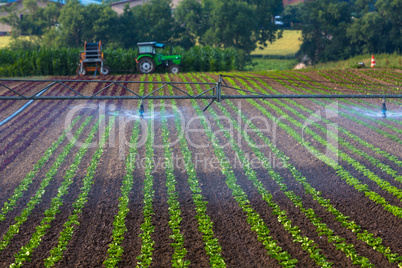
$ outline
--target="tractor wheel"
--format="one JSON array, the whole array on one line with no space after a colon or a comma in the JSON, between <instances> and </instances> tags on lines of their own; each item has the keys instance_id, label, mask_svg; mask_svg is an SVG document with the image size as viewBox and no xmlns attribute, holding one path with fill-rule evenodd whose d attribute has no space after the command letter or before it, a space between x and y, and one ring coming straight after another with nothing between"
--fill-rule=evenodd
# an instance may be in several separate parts
<instances>
[{"instance_id":1,"label":"tractor wheel","mask_svg":"<svg viewBox=\"0 0 402 268\"><path fill-rule=\"evenodd\" d=\"M87 75L87 71L85 67L84 66L81 73L81 67L78 67L76 71L77 75L79 76L83 76Z\"/></svg>"},{"instance_id":2,"label":"tractor wheel","mask_svg":"<svg viewBox=\"0 0 402 268\"><path fill-rule=\"evenodd\" d=\"M109 74L111 70L110 71L110 67L106 66L103 66L103 73L101 70L101 74L104 75L108 75Z\"/></svg>"},{"instance_id":3,"label":"tractor wheel","mask_svg":"<svg viewBox=\"0 0 402 268\"><path fill-rule=\"evenodd\" d=\"M148 57L144 57L140 59L137 66L139 72L143 74L149 74L154 72L156 68L156 65L152 58Z\"/></svg>"},{"instance_id":4,"label":"tractor wheel","mask_svg":"<svg viewBox=\"0 0 402 268\"><path fill-rule=\"evenodd\" d=\"M169 72L175 74L179 73L180 71L180 66L175 64L171 65L169 67Z\"/></svg>"}]
</instances>

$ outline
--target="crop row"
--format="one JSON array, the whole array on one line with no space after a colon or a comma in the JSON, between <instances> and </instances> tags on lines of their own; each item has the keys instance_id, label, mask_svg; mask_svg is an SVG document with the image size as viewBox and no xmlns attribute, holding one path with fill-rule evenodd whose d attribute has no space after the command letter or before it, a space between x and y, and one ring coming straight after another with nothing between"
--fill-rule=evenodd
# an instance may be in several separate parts
<instances>
[{"instance_id":1,"label":"crop row","mask_svg":"<svg viewBox=\"0 0 402 268\"><path fill-rule=\"evenodd\" d=\"M388 211L398 217L402 217L402 208L390 204L380 195L375 192L371 191L367 185L362 183L354 177L340 165L332 159L323 154L306 142L304 141L303 137L290 127L280 121L278 125L282 127L302 145L309 149L310 152L336 171L338 175L350 185L360 192L364 192L369 198L378 204L380 204ZM274 105L270 102L263 100L263 102L278 113L286 117L285 119L297 127L301 129L303 128L303 124L296 120L290 117L277 106ZM313 136L315 140L326 146L333 152L337 151L332 144L327 144L327 141L316 134L308 128L306 128L306 132ZM340 152L339 156L349 163L356 165L359 163L353 161L347 154ZM358 168L359 171L367 172L366 168L359 165ZM274 121L274 118L265 109L261 112L270 116ZM392 193L398 194L395 189L387 189ZM277 103L281 103L277 100L273 101ZM376 178L372 177L372 179L378 179L378 177Z\"/></svg>"},{"instance_id":2,"label":"crop row","mask_svg":"<svg viewBox=\"0 0 402 268\"><path fill-rule=\"evenodd\" d=\"M45 113L39 118L36 120L31 120L37 115L36 112L42 110L41 112L43 112L44 108L40 106L42 105L38 105L32 109L26 111L18 116L13 122L12 128L17 129L24 129L23 132L25 131L25 135L26 134L35 127L32 127L38 124L38 122L42 122L46 121L45 119L49 118L49 115ZM1 150L0 151L0 155L3 155L7 150L13 146L18 139L15 136L14 139L7 143L7 145ZM14 131L10 131L5 135L3 135L3 140L6 140L16 132ZM45 108L51 110L53 110L51 109L58 106L55 104ZM60 84L59 89L60 87L59 92L56 93L59 94L62 90ZM8 129L7 130L11 129L11 127ZM24 119L24 121L21 120Z\"/></svg>"},{"instance_id":3,"label":"crop row","mask_svg":"<svg viewBox=\"0 0 402 268\"><path fill-rule=\"evenodd\" d=\"M387 182L383 180L357 161L345 153L340 150L336 148L328 147L333 149L333 154L339 153L340 158L348 163L353 166L356 170L377 183L381 188L394 195L400 200L402 200L402 192L398 189ZM394 176L394 180L401 181L402 177L397 172L387 165L383 164L378 160L364 152L356 148L352 145L343 139L338 137L338 133L334 133L333 131L329 130L318 124L316 124L316 127L325 134L334 139L338 139L338 141L341 145L350 150L356 154L364 157L372 163L373 165L378 167L389 174ZM284 102L276 101L279 105L283 107L306 122L307 118L297 111L284 104ZM307 127L306 132L312 134L316 140L325 146L328 142L319 136L314 133L311 129ZM266 94L266 92L253 81L253 86L258 88ZM312 116L320 117L312 111L308 111ZM292 103L295 105L295 101L288 101ZM242 84L247 87L247 85L243 82ZM277 93L273 88L270 89ZM300 108L302 105L296 105ZM305 107L303 110L307 110ZM285 115L284 113L281 115Z\"/></svg>"},{"instance_id":4,"label":"crop row","mask_svg":"<svg viewBox=\"0 0 402 268\"><path fill-rule=\"evenodd\" d=\"M167 202L168 203L169 219L168 225L169 225L173 233L170 237L175 242L171 244L174 249L174 252L172 258L172 267L186 267L190 265L190 260L185 260L185 258L187 251L184 245L184 237L180 230L180 223L182 219L181 214L180 204L178 200L179 195L176 189L177 182L174 173L173 155L171 146L169 146L170 142L169 135L169 131L167 122L167 118L165 116L165 111L164 100L161 100L160 115L161 116L162 138L164 150L165 162L166 181L165 185L167 188L168 199ZM158 81L161 81L159 74L157 77ZM159 95L163 95L163 91L161 90Z\"/></svg>"},{"instance_id":5,"label":"crop row","mask_svg":"<svg viewBox=\"0 0 402 268\"><path fill-rule=\"evenodd\" d=\"M33 170L30 171L24 178L14 191L13 195L9 198L7 202L5 202L1 211L0 218L0 222L6 219L6 214L14 209L19 199L23 196L24 192L28 190L29 186L32 184L33 180L45 163L47 163L50 158L57 149L61 143L65 140L67 134L73 127L81 117L79 116L73 120L71 124L67 127L60 137L44 152L44 154L37 163L33 166Z\"/></svg>"},{"instance_id":6,"label":"crop row","mask_svg":"<svg viewBox=\"0 0 402 268\"><path fill-rule=\"evenodd\" d=\"M374 86L372 81L366 78L350 72L346 71L342 73L342 78L339 71L336 71L332 74L334 75L343 81L347 82L348 83L354 83L358 85L359 86L354 89L367 94L367 92L379 93L378 92L389 94L398 94L399 92L398 88L396 87L391 86L387 85L381 85L375 84ZM389 99L388 102L400 104L398 99Z\"/></svg>"},{"instance_id":7,"label":"crop row","mask_svg":"<svg viewBox=\"0 0 402 268\"><path fill-rule=\"evenodd\" d=\"M342 80L347 81L348 80L357 83L359 83L362 89L365 90L382 91L387 93L398 94L399 90L398 91L398 87L386 85L385 84L381 85L384 87L380 87L378 86L380 85L376 84L373 85L373 81L361 75L353 73L349 71L345 71L345 75L344 73ZM398 83L395 84L398 85Z\"/></svg>"},{"instance_id":8,"label":"crop row","mask_svg":"<svg viewBox=\"0 0 402 268\"><path fill-rule=\"evenodd\" d=\"M258 178L256 172L251 168L251 164L244 153L232 138L230 133L224 127L218 118L217 114L211 108L210 112L215 119L217 124L229 141L237 155L241 161L245 172L255 187L261 195L263 200L273 209L273 214L277 216L278 222L280 222L287 231L291 234L293 241L301 244L301 248L309 253L311 258L313 258L317 264L323 267L329 267L333 265L331 264L324 255L320 254L321 249L319 249L317 244L312 240L305 236L300 235L300 228L292 223L290 219L288 219L286 211L280 209L279 205L272 201L273 197ZM249 143L255 154L268 172L268 173L273 180L278 183L282 190L284 190L281 177L272 167L269 163L268 158L259 150L257 145L249 136L246 131L244 131L232 117L229 111L221 105L218 105L219 108L226 117L226 118L230 119L233 126ZM285 193L295 205L302 209L302 205L298 198L295 198L293 193L289 191L285 191ZM321 233L323 233L332 237L329 228L324 228L322 224L320 229L316 229ZM318 225L313 223L320 223L320 221L316 215L310 218L314 225ZM231 100L226 102L231 105ZM239 112L240 115L244 116L240 110ZM248 119L247 124L251 123Z\"/></svg>"},{"instance_id":9,"label":"crop row","mask_svg":"<svg viewBox=\"0 0 402 268\"><path fill-rule=\"evenodd\" d=\"M366 230L362 231L360 226L353 221L349 221L347 216L345 216L331 205L329 200L325 199L320 196L320 192L316 191L309 183L308 185L307 179L289 162L289 158L285 156L285 154L277 149L267 136L263 135L260 130L253 125L252 122L247 122L249 128L253 129L257 134L270 148L274 152L278 158L282 160L284 164L293 175L296 180L301 183L307 193L311 195L318 203L324 207L336 217L335 219L341 223L353 232L357 234L357 238L365 242L374 249L385 255L391 263L396 262L402 262L402 257L394 253L391 253L390 249L383 246L381 238L374 238L372 233L367 232ZM226 101L235 111L236 107L229 101ZM255 101L248 101L257 107L262 107L258 105ZM242 117L245 121L247 119L242 113ZM257 156L260 153L255 152ZM281 184L281 187L286 187ZM253 148L254 152L257 150Z\"/></svg>"},{"instance_id":10,"label":"crop row","mask_svg":"<svg viewBox=\"0 0 402 268\"><path fill-rule=\"evenodd\" d=\"M110 117L108 126L105 129L99 142L98 148L93 155L85 176L83 179L83 185L77 198L72 205L74 209L67 222L64 223L64 228L60 233L58 239L58 245L50 250L50 256L45 259L44 266L47 267L51 267L61 260L68 244L72 237L76 226L80 225L79 216L88 200L88 195L94 183L93 179L101 157L103 153L105 145L115 121L115 117ZM100 123L103 119L104 115L101 115L98 121L91 130L85 142L76 155L70 169L66 172L65 181L66 184L64 188L60 187L58 196L51 201L55 203L54 207L51 206L49 214L51 218L48 219L44 218L42 222L45 226L41 229L36 238L43 236L47 225L49 225L58 211L57 206L62 204L61 196L67 193L68 185L72 183L78 169L79 164L84 157L96 133ZM16 258L15 264L22 264L25 260L23 254L21 259ZM27 251L22 248L20 253ZM35 243L32 239L34 239L34 237L30 240Z\"/></svg>"},{"instance_id":11,"label":"crop row","mask_svg":"<svg viewBox=\"0 0 402 268\"><path fill-rule=\"evenodd\" d=\"M141 231L140 237L142 242L141 249L141 254L137 257L138 261L137 265L140 267L149 267L152 262L152 257L154 249L153 247L155 243L151 236L153 233L155 228L152 224L152 216L154 215L153 208L154 189L153 188L154 182L154 178L152 173L154 166L153 160L154 158L154 153L153 149L154 141L154 134L152 131L152 124L148 124L147 135L147 139L145 145L146 149L145 172L145 177L143 189L144 197L144 205L143 209L144 221L141 225ZM149 111L153 111L153 101L150 99L148 107ZM149 92L152 92L152 84L149 84ZM152 81L153 76L149 76L149 81Z\"/></svg>"},{"instance_id":12,"label":"crop row","mask_svg":"<svg viewBox=\"0 0 402 268\"><path fill-rule=\"evenodd\" d=\"M16 136L13 140L8 142L7 148L12 148L15 144L19 144L19 147L13 149L11 155L9 155L4 159L0 165L0 173L7 166L15 160L17 156L27 148L39 135L43 134L48 127L54 122L56 118L59 118L61 114L69 108L69 104L73 101L72 100L65 104L61 109L56 112L51 110L56 107L59 107L62 102L62 99L52 106L48 107L49 111L47 113L43 114L40 120L44 120L46 123L39 128L29 128L22 131L18 131ZM16 118L13 122L17 122L21 119L25 119L24 123L33 121L38 116L44 111L40 109L40 104L36 109L30 110L22 115ZM22 144L18 143L22 140L23 140ZM84 86L83 83L79 89ZM26 138L27 135L30 138ZM5 152L2 151L3 155Z\"/></svg>"},{"instance_id":13,"label":"crop row","mask_svg":"<svg viewBox=\"0 0 402 268\"><path fill-rule=\"evenodd\" d=\"M397 77L392 75L391 73L384 71L377 71L363 70L365 71L361 71L361 73L366 75L372 78L376 79L389 83L397 85L399 85L402 80L397 78Z\"/></svg>"},{"instance_id":14,"label":"crop row","mask_svg":"<svg viewBox=\"0 0 402 268\"><path fill-rule=\"evenodd\" d=\"M368 148L372 151L386 158L392 162L393 162L399 166L402 167L402 161L401 161L395 156L390 154L379 148L374 147L372 144L364 140L358 136L352 133L343 127L342 126L338 126L339 130L350 138L356 141L362 145ZM288 102L301 109L309 113L312 113L312 111L305 107L306 106L301 105L294 101L288 100ZM387 170L388 166L377 160L372 160L383 170ZM328 123L326 124L331 123L328 119L324 118L321 118L323 122ZM296 79L297 82L301 79L297 78L299 77L291 76L292 78ZM387 173L393 176L396 176L396 174L392 172L393 173ZM399 177L395 179L399 181ZM261 83L263 83L260 79Z\"/></svg>"},{"instance_id":15,"label":"crop row","mask_svg":"<svg viewBox=\"0 0 402 268\"><path fill-rule=\"evenodd\" d=\"M16 223L10 226L8 230L4 235L0 243L0 252L2 252L10 242L14 235L18 233L20 227L28 218L32 211L42 200L42 198L45 193L47 187L51 182L54 178L57 173L59 168L65 160L74 146L78 137L82 134L85 127L89 122L91 118L87 118L84 122L76 132L73 139L64 147L63 151L56 159L52 166L46 174L34 196L32 196L30 200L26 206L22 211L20 215L15 218Z\"/></svg>"},{"instance_id":16,"label":"crop row","mask_svg":"<svg viewBox=\"0 0 402 268\"><path fill-rule=\"evenodd\" d=\"M369 233L365 230L361 233L361 227L354 222L348 221L348 217L344 215L338 211L330 204L329 200L320 197L320 193L313 188L307 183L307 179L289 162L287 157L274 146L272 142L256 128L254 130L258 131L258 136L268 144L272 151L285 163L284 166L292 173L296 180L300 182L303 186L306 191L317 201L335 216L337 221L341 222L343 226L345 226L357 234L358 239L364 241L374 249L385 255L391 263L394 262L402 261L402 257L398 257L398 255L391 252L389 248L386 248L381 244L382 242L381 238L374 238L373 234ZM265 111L265 109L254 101L250 100L249 102L251 103L262 111ZM237 109L230 102L226 101L235 111ZM249 127L253 128L251 121Z\"/></svg>"},{"instance_id":17,"label":"crop row","mask_svg":"<svg viewBox=\"0 0 402 268\"><path fill-rule=\"evenodd\" d=\"M237 180L229 161L225 161L226 157L225 153L220 146L217 138L211 130L202 115L202 111L198 106L195 100L192 100L193 107L195 107L197 113L200 117L201 123L203 126L206 134L213 146L213 149L220 165L222 174L226 177L226 184L232 192L233 197L242 209L247 215L247 222L251 225L251 230L257 233L258 238L263 244L268 251L267 253L278 261L281 266L288 267L293 267L298 263L298 259L293 259L290 254L282 249L273 238L273 237L269 235L270 231L265 223L261 218L261 217L251 206L246 194L242 188L237 184ZM187 89L190 94L194 94L192 88L187 84ZM265 196L263 200L270 201L269 197ZM185 83L186 81L185 77L181 76L181 77ZM277 216L284 216L282 213Z\"/></svg>"},{"instance_id":18,"label":"crop row","mask_svg":"<svg viewBox=\"0 0 402 268\"><path fill-rule=\"evenodd\" d=\"M359 264L364 267L373 266L368 259L357 254L353 244L347 244L344 238L334 234L332 230L328 228L326 224L321 222L321 220L312 209L304 209L301 198L291 191L287 190L287 187L280 175L273 170L267 158L258 148L246 131L238 126L236 120L231 120L235 128L241 131L243 137L250 143L255 155L259 158L260 161L267 170L272 179L280 186L280 188L284 193L306 216L311 221L314 226L316 226L320 236L323 235L327 236L328 242L333 243L336 249L345 253L347 257L351 258L354 264ZM278 150L268 138L250 121L247 118L240 110L239 114L247 124L248 128L254 131L270 148L274 152L276 156L284 162L284 167L287 167L291 173L292 173L296 180L300 180L300 174L295 167L291 165L284 153ZM320 199L318 192L306 183L315 200ZM219 105L224 114L228 117L230 117L230 113L223 107ZM225 102L235 110L238 109L228 100ZM251 100L249 102L256 107L260 107L255 101ZM233 87L237 85L230 79L227 80L232 83ZM321 200L328 204L330 203L321 198ZM306 181L305 177L302 178Z\"/></svg>"},{"instance_id":19,"label":"crop row","mask_svg":"<svg viewBox=\"0 0 402 268\"><path fill-rule=\"evenodd\" d=\"M402 133L402 129L394 127L381 120L376 119L358 112L346 106L343 106L344 108L349 109L350 112L372 121L373 121L381 125L391 129L398 133ZM335 82L343 84L342 83L342 82L337 81L325 74L319 72L319 74L329 80ZM378 109L378 106L376 106L363 100L358 100L358 102L360 102L376 108ZM355 87L348 84L345 84L345 88L346 87L354 91L358 91L359 90ZM388 118L388 120L398 124L402 125L402 122L399 121L392 118ZM368 87L363 87L365 88L360 90L361 92L367 94ZM345 100L343 101L352 105L356 105L356 104L350 101ZM370 111L365 107L360 107L367 111ZM339 79L343 80L345 80L340 77L338 77ZM335 74L331 74L335 76L337 75ZM393 102L395 101L391 100L389 101ZM375 92L378 93L378 90Z\"/></svg>"},{"instance_id":20,"label":"crop row","mask_svg":"<svg viewBox=\"0 0 402 268\"><path fill-rule=\"evenodd\" d=\"M12 89L15 91L21 94L25 94L35 87L35 84L32 83L30 86L26 86L29 85L29 82L24 82ZM15 101L2 101L0 104L1 104L0 113L1 113L15 103ZM3 96L7 96L16 95L16 94L9 90L8 90L4 93L0 95ZM20 89L25 89L21 93ZM1 83L4 84L4 82Z\"/></svg>"},{"instance_id":21,"label":"crop row","mask_svg":"<svg viewBox=\"0 0 402 268\"><path fill-rule=\"evenodd\" d=\"M398 143L402 144L402 142L400 138L396 135L391 134L385 131L366 122L359 119L359 118L352 116L347 113L337 110L337 113L342 116L350 120L366 127ZM307 84L302 81L298 84L294 81L289 81L289 83L293 84L299 87L300 87L300 84L306 84L307 86L324 94L328 94L329 93L325 91ZM318 104L322 106L327 106L327 104L321 101L316 100L312 100L313 102ZM304 87L303 90L310 94L314 93L313 91L308 89ZM286 87L290 90L296 93L300 93L299 92L291 87ZM350 110L349 107L340 104L340 106L346 109ZM312 82L320 87L324 87L318 83ZM305 76L300 76L305 79L309 79L309 78ZM331 106L327 108L331 109ZM377 119L375 122L379 122ZM357 113L359 116L361 115Z\"/></svg>"},{"instance_id":22,"label":"crop row","mask_svg":"<svg viewBox=\"0 0 402 268\"><path fill-rule=\"evenodd\" d=\"M388 174L394 177L396 181L402 182L402 178L397 171L393 170L390 166L383 163L379 160L368 154L356 148L351 144L344 139L338 136L338 141L345 147L352 151L354 153L365 158L372 164ZM402 161L399 160L398 157L392 155L378 148L376 148L371 144L357 136L351 133L351 132L340 126L338 126L338 130L342 133L346 135L372 151L372 152L377 153L387 158L391 161L402 167ZM294 101L288 99L288 102L302 110L314 116L318 116L311 110L302 105L301 105ZM320 118L324 123L331 124L330 120L324 118ZM320 124L315 126L325 133L326 131ZM301 117L300 113L292 111L294 114ZM284 103L278 103L279 105L287 107ZM278 93L274 89L270 88L273 92ZM307 118L303 117L301 118L305 120ZM277 82L282 83L281 80Z\"/></svg>"},{"instance_id":23,"label":"crop row","mask_svg":"<svg viewBox=\"0 0 402 268\"><path fill-rule=\"evenodd\" d=\"M59 209L63 204L63 196L68 195L69 186L74 182L74 178L80 164L88 149L89 144L91 143L99 127L99 122L92 127L90 132L83 145L75 156L73 162L65 173L64 180L58 189L56 196L52 198L51 204L49 208L44 211L45 216L42 220L39 226L36 227L36 231L31 237L31 238L27 244L21 247L20 251L15 255L15 260L11 267L20 267L25 263L23 262L31 261L31 256L34 250L41 244L42 238L47 232L56 216L60 211Z\"/></svg>"},{"instance_id":24,"label":"crop row","mask_svg":"<svg viewBox=\"0 0 402 268\"><path fill-rule=\"evenodd\" d=\"M207 203L202 195L199 181L197 176L191 151L188 146L186 139L184 135L179 135L180 148L182 153L185 167L188 177L188 182L190 189L192 192L192 198L196 208L196 217L198 224L198 229L202 234L206 252L209 257L209 264L213 267L226 267L224 259L221 255L222 249L217 238L215 236L213 230L213 223L211 219L207 214ZM173 107L173 111L175 115L175 124L177 133L183 133L182 124L175 100L171 100L171 104ZM169 91L171 95L174 95L172 87L169 87ZM166 76L166 80L170 82L169 76Z\"/></svg>"},{"instance_id":25,"label":"crop row","mask_svg":"<svg viewBox=\"0 0 402 268\"><path fill-rule=\"evenodd\" d=\"M140 130L139 125L139 121L136 121L132 130L132 134L130 140L130 144L133 145L129 147L129 154L125 162L126 166L126 174L123 179L121 189L121 196L119 199L119 210L117 214L114 218L113 225L114 226L112 236L113 241L109 244L108 255L106 259L103 263L106 267L116 267L122 256L125 251L121 245L124 239L124 236L127 231L125 220L128 212L129 212L128 203L129 205L129 195L132 188L134 179L133 174L135 168L135 164L137 151L137 146L136 146ZM144 84L140 84L139 94L142 95L144 94ZM144 81L145 75L141 77L141 81Z\"/></svg>"}]
</instances>

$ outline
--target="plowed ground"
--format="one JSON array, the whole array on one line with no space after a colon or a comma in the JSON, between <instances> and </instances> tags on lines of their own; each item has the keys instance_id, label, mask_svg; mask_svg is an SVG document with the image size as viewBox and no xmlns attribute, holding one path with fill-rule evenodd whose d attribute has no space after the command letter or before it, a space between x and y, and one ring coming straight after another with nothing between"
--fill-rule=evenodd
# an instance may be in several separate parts
<instances>
[{"instance_id":1,"label":"plowed ground","mask_svg":"<svg viewBox=\"0 0 402 268\"><path fill-rule=\"evenodd\" d=\"M88 115L93 118L78 141L83 142L101 113L106 114L106 124L112 116L116 116L116 125L100 159L86 205L79 217L80 222L57 267L100 267L106 258L109 245L112 241L113 221L118 209L121 185L126 172L125 160L128 154L128 144L133 126L137 120L138 102L133 100L79 101L36 101L19 115L0 128L0 206L2 207L32 167L57 138L62 134L70 119L79 115L83 116L72 129L73 134ZM222 248L222 255L228 267L279 267L278 261L271 257L247 221L247 214L239 206L228 187L212 146L190 100L178 100L177 105L182 116L188 148L192 154L204 200L208 202L207 213L213 223L213 232ZM244 129L248 125L237 116L241 110L256 126L268 130L263 134L275 142L276 147L287 155L290 161L307 179L310 184L337 209L367 231L382 239L382 244L393 252L402 255L402 219L390 213L348 184L330 167L321 161L283 129L278 127L247 100L233 101L236 111L225 102L220 103ZM155 117L146 109L144 124L154 124L154 191L152 224L156 227L151 237L155 241L152 267L170 267L173 251L167 199L165 164L162 135L159 101L155 99ZM270 230L270 234L280 247L298 261L297 267L314 267L318 266L284 228L247 176L234 151L208 109L204 114L231 164L239 184L246 193L252 207L261 217ZM196 210L182 158L180 144L176 142L171 145L176 163L174 173L177 184L176 190L182 213L180 227L187 253L185 258L191 261L190 267L210 267L202 235L198 228ZM305 208L311 208L335 234L345 238L346 242L354 245L357 255L367 257L375 267L399 267L394 263L390 264L384 256L357 238L355 234L336 221L335 217L309 195L266 145L261 150L292 192L300 196ZM337 267L354 267L353 261L317 232L316 228L290 200L257 161L254 169L259 179L294 225L299 227L302 235L314 240L323 255ZM138 152L133 185L129 197L129 210L126 220L127 231L122 245L124 251L119 267L134 267L141 252L141 225L144 220L143 211L145 169L144 162L146 149L144 143L136 144ZM41 203L36 207L6 248L0 252L0 266L5 267L14 262L15 254L27 243L44 216L79 148L75 146L58 169L57 174L46 189ZM32 256L32 261L26 267L40 267L52 248L57 246L59 234L74 209L72 205L77 198L89 165L97 146L89 149L81 163L58 214ZM340 114L330 121L402 161L402 144ZM0 238L4 235L38 189L47 172L69 141L64 140L45 165L41 168L28 189L18 201L14 210L6 214L6 219L0 222ZM255 84L274 94L267 84L282 94L294 94L291 89L295 89L301 94L307 86L297 86L286 80L274 80L270 73L240 74L262 78L244 79L232 72L233 80L239 88L245 89L242 81L255 91L261 90ZM380 100L367 99L366 103L338 101L339 110L369 125L401 139L402 134L379 123L384 122L395 129L402 129L400 116L393 121L377 117L373 120L348 111L342 104L353 109L359 105L377 112L380 108ZM277 73L285 76L301 74L323 86L319 87L309 80L307 84L329 93L331 88L338 92L349 93L353 90L331 71L325 72L338 83L333 83L315 71ZM402 201L373 182L342 159L337 158L342 167L392 205L402 207ZM391 185L402 191L402 184L366 159L339 144L338 148ZM339 137L390 167L401 176L402 167L339 132ZM390 85L402 82L401 72L391 71L385 82L379 70L371 76L357 71L352 72L369 82ZM85 95L93 94L107 84L101 83L72 82L67 85ZM23 82L7 83L7 85L24 94L35 93L43 84ZM256 158L252 149L238 130L232 129L234 140L250 159ZM18 101L0 102L0 120L4 119L24 104ZM294 99L297 103L325 117L325 107L307 99ZM172 110L168 107L166 113L170 140L175 141L178 136ZM186 81L217 81L217 74L184 75ZM107 80L134 81L146 80L150 77L119 75L101 78ZM133 95L123 88L115 85L98 94L103 95ZM48 95L77 95L61 86L56 86L44 93ZM325 154L326 148L310 135L305 135L305 139ZM261 100L255 100L276 118L281 118L281 114ZM388 103L388 110L402 112L400 100ZM141 84L121 82L126 88L138 93ZM311 115L283 99L284 103L306 117ZM302 123L306 122L285 108L281 108L287 115ZM252 130L249 134L257 144L265 144ZM301 135L302 130L284 119L280 119ZM319 131L315 124L311 129L325 139L328 134ZM142 124L139 140L146 140L147 134ZM224 116L215 102L209 109ZM182 83L183 77L170 75L170 80ZM392 87L388 93L402 94L398 87ZM225 94L240 94L236 89L225 89ZM221 120L228 130L231 126L228 120ZM206 106L200 99L196 102L202 109ZM14 95L2 89L0 95ZM148 84L144 85L145 94L149 93ZM326 123L320 121L315 123L327 127ZM168 89L163 88L164 95L169 95ZM356 90L368 90L357 85ZM319 100L330 105L331 100ZM352 74L341 71L346 77ZM166 80L165 75L160 75L161 80ZM159 78L153 74L153 82ZM84 109L82 104L91 105ZM183 94L175 89L175 94ZM369 104L378 105L374 109Z\"/></svg>"}]
</instances>

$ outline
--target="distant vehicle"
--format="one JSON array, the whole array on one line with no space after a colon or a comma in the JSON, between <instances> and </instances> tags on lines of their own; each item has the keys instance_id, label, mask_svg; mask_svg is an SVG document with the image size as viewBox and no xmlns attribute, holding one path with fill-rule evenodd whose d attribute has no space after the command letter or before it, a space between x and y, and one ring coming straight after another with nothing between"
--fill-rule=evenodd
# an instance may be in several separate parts
<instances>
[{"instance_id":1,"label":"distant vehicle","mask_svg":"<svg viewBox=\"0 0 402 268\"><path fill-rule=\"evenodd\" d=\"M283 26L284 24L281 20L281 16L275 16L274 19L274 24L276 25Z\"/></svg>"},{"instance_id":2,"label":"distant vehicle","mask_svg":"<svg viewBox=\"0 0 402 268\"><path fill-rule=\"evenodd\" d=\"M181 55L169 55L157 54L156 50L164 47L166 45L155 42L142 42L137 44L139 48L139 55L136 59L138 71L144 74L149 74L154 72L157 66L163 65L167 68L169 72L175 74L179 73L180 69L181 59Z\"/></svg>"}]
</instances>

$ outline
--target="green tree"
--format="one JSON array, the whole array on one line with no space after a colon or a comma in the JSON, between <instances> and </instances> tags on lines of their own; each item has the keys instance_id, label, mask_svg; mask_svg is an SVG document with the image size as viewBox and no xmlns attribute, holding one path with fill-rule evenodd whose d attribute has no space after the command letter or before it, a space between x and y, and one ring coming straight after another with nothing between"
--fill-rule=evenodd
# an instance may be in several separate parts
<instances>
[{"instance_id":1,"label":"green tree","mask_svg":"<svg viewBox=\"0 0 402 268\"><path fill-rule=\"evenodd\" d=\"M173 35L174 27L174 20L172 14L172 4L171 0L152 0L147 2L142 5L134 6L132 10L134 15L135 25L132 26L137 28L137 35L140 41L155 41L167 43L170 41Z\"/></svg>"},{"instance_id":2,"label":"green tree","mask_svg":"<svg viewBox=\"0 0 402 268\"><path fill-rule=\"evenodd\" d=\"M303 3L298 3L300 4L288 5L286 6L283 11L281 17L282 15L282 20L284 24L285 27L290 27L296 24L300 24L302 22L301 19L301 14L303 6Z\"/></svg>"},{"instance_id":3,"label":"green tree","mask_svg":"<svg viewBox=\"0 0 402 268\"><path fill-rule=\"evenodd\" d=\"M210 45L221 46L225 48L232 47L240 48L249 53L256 48L257 36L255 31L258 25L258 22L255 15L255 10L245 2L233 0L222 0L220 1L216 1L210 17L210 27L201 38L203 42Z\"/></svg>"},{"instance_id":4,"label":"green tree","mask_svg":"<svg viewBox=\"0 0 402 268\"><path fill-rule=\"evenodd\" d=\"M399 51L402 47L402 0L378 0L375 5L376 8L384 21L386 31L382 34L386 34L389 39L389 43L386 52L392 52L398 49Z\"/></svg>"},{"instance_id":5,"label":"green tree","mask_svg":"<svg viewBox=\"0 0 402 268\"><path fill-rule=\"evenodd\" d=\"M273 19L275 15L281 14L283 10L282 0L247 0L246 2L254 9L255 13L255 17L257 20L257 26L254 32L255 36L256 35L259 47L262 48L267 47L268 43L271 43L278 39L282 37L282 31L278 31L278 27L273 23Z\"/></svg>"},{"instance_id":6,"label":"green tree","mask_svg":"<svg viewBox=\"0 0 402 268\"><path fill-rule=\"evenodd\" d=\"M60 27L57 31L52 33L59 36L59 42L57 45L72 47L78 47L82 45L82 41L83 31L86 19L84 13L84 6L80 4L79 0L69 0L66 5L62 8L61 13L59 19Z\"/></svg>"},{"instance_id":7,"label":"green tree","mask_svg":"<svg viewBox=\"0 0 402 268\"><path fill-rule=\"evenodd\" d=\"M306 2L303 6L301 12L301 20L303 24L302 33L303 42L301 48L302 53L307 54L314 62L321 61L335 60L345 58L351 54L351 50L348 45L349 41L346 35L346 30L351 21L351 7L348 3L335 0L315 0L317 1Z\"/></svg>"},{"instance_id":8,"label":"green tree","mask_svg":"<svg viewBox=\"0 0 402 268\"><path fill-rule=\"evenodd\" d=\"M10 6L3 6L1 10L8 12L9 15L0 18L0 22L10 25L12 28L12 33L15 38L21 35L27 35L40 37L48 30L56 25L58 17L60 14L61 5L55 2L48 2L46 7L42 8L37 5L37 1L33 0L23 0L23 10L17 10L16 2Z\"/></svg>"},{"instance_id":9,"label":"green tree","mask_svg":"<svg viewBox=\"0 0 402 268\"><path fill-rule=\"evenodd\" d=\"M185 48L191 47L195 45L197 37L203 35L206 30L206 25L208 25L208 15L204 11L202 4L196 0L182 0L174 11L176 41L176 45L177 44Z\"/></svg>"}]
</instances>

